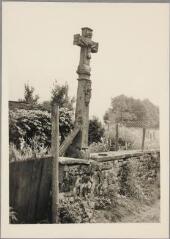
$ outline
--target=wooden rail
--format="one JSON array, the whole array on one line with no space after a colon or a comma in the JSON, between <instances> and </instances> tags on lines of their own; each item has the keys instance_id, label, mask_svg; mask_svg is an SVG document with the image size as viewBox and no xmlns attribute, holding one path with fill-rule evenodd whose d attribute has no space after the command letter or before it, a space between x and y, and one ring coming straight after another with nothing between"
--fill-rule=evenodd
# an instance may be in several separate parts
<instances>
[{"instance_id":1,"label":"wooden rail","mask_svg":"<svg viewBox=\"0 0 170 239\"><path fill-rule=\"evenodd\" d=\"M76 126L65 139L61 145L59 151L59 155L62 156L63 156L63 155L69 146L69 144L70 146L76 136L79 132L80 130L80 126Z\"/></svg>"}]
</instances>

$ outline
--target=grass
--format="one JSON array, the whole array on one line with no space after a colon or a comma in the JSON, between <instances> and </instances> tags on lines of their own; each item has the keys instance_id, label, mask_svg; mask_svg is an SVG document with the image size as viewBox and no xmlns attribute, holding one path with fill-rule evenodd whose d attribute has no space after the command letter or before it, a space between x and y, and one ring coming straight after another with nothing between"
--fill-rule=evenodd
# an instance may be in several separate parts
<instances>
[{"instance_id":1,"label":"grass","mask_svg":"<svg viewBox=\"0 0 170 239\"><path fill-rule=\"evenodd\" d=\"M46 155L50 155L51 153L51 149L47 148L42 148L41 150L35 149L34 150L30 147L28 146L24 147L21 151L21 149L17 149L15 145L14 144L10 144L9 147L9 160L10 162L17 161L22 161L34 158L40 158Z\"/></svg>"}]
</instances>

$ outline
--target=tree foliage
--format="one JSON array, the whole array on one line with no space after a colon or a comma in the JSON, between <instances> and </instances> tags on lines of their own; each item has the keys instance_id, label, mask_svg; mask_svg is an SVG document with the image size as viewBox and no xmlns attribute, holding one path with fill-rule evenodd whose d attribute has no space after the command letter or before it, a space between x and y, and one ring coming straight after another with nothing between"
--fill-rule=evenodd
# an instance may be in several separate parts
<instances>
[{"instance_id":1,"label":"tree foliage","mask_svg":"<svg viewBox=\"0 0 170 239\"><path fill-rule=\"evenodd\" d=\"M24 99L20 100L20 101L28 103L33 105L37 105L38 103L39 97L38 95L34 95L35 90L34 87L30 86L29 84L25 84L24 87Z\"/></svg>"},{"instance_id":2,"label":"tree foliage","mask_svg":"<svg viewBox=\"0 0 170 239\"><path fill-rule=\"evenodd\" d=\"M143 100L143 101L122 95L121 95L111 99L111 108L109 108L106 112L104 116L104 122L107 123L109 122L114 123L120 123L127 126L131 127L154 128L159 126L159 109L148 100Z\"/></svg>"},{"instance_id":3,"label":"tree foliage","mask_svg":"<svg viewBox=\"0 0 170 239\"><path fill-rule=\"evenodd\" d=\"M19 148L20 148L22 144L27 145L34 147L34 141L36 137L36 142L38 142L39 146L50 147L51 143L51 114L47 112L39 110L21 110L17 109L19 110L10 110L9 113L9 142L14 144ZM59 125L60 132L61 138L61 143L73 127L73 123L72 118L70 113L67 109L63 108L60 108Z\"/></svg>"},{"instance_id":4,"label":"tree foliage","mask_svg":"<svg viewBox=\"0 0 170 239\"><path fill-rule=\"evenodd\" d=\"M147 128L159 128L159 108L157 107L147 99L143 100L142 102L145 108L145 124Z\"/></svg>"},{"instance_id":5,"label":"tree foliage","mask_svg":"<svg viewBox=\"0 0 170 239\"><path fill-rule=\"evenodd\" d=\"M101 138L103 137L104 133L104 128L103 128L101 123L98 118L94 117L93 116L93 120L92 118L89 122L89 129L88 136L89 144L94 143L92 142L98 143L96 142L101 142Z\"/></svg>"},{"instance_id":6,"label":"tree foliage","mask_svg":"<svg viewBox=\"0 0 170 239\"><path fill-rule=\"evenodd\" d=\"M66 83L63 85L58 84L56 80L53 87L53 88L51 92L51 101L54 101L58 103L59 107L69 108L67 109L72 110L73 110L73 104L75 101L74 97L70 98L68 94L68 92L69 88L67 83Z\"/></svg>"},{"instance_id":7,"label":"tree foliage","mask_svg":"<svg viewBox=\"0 0 170 239\"><path fill-rule=\"evenodd\" d=\"M74 96L73 98L69 97L68 93L69 89L68 84L66 83L63 85L58 84L56 80L53 85L53 88L51 92L51 100L47 100L42 102L40 105L41 109L46 111L50 113L51 111L51 103L54 101L58 104L60 108L65 108L69 110L69 111L73 113L73 107L75 100Z\"/></svg>"}]
</instances>

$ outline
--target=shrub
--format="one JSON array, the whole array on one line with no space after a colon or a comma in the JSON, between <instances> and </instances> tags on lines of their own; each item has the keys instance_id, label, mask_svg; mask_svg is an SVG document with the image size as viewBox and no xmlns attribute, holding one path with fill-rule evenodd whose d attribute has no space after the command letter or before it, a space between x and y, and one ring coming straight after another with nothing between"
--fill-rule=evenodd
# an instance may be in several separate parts
<instances>
[{"instance_id":1,"label":"shrub","mask_svg":"<svg viewBox=\"0 0 170 239\"><path fill-rule=\"evenodd\" d=\"M110 146L108 140L105 138L101 138L101 142L93 142L93 143L89 145L89 149L90 153L91 153L106 152L110 150Z\"/></svg>"},{"instance_id":2,"label":"shrub","mask_svg":"<svg viewBox=\"0 0 170 239\"><path fill-rule=\"evenodd\" d=\"M60 205L59 212L60 222L63 223L87 223L91 221L94 211L94 204L92 200L88 198L84 198L76 196L77 197L61 197L60 200Z\"/></svg>"},{"instance_id":3,"label":"shrub","mask_svg":"<svg viewBox=\"0 0 170 239\"><path fill-rule=\"evenodd\" d=\"M51 115L47 112L39 110L24 110L18 109L16 110L10 110L9 113L9 142L15 144L18 149L22 149L28 145L29 146L33 149L39 149L39 151L43 148L50 147L51 143ZM61 143L73 127L73 123L70 111L64 108L61 108L60 111L59 122L59 126L61 138Z\"/></svg>"},{"instance_id":4,"label":"shrub","mask_svg":"<svg viewBox=\"0 0 170 239\"><path fill-rule=\"evenodd\" d=\"M98 118L94 117L92 117L94 118L89 121L89 127L88 138L89 144L94 143L92 142L98 143L96 142L101 142L101 140L104 134L104 128L103 128L101 123Z\"/></svg>"}]
</instances>

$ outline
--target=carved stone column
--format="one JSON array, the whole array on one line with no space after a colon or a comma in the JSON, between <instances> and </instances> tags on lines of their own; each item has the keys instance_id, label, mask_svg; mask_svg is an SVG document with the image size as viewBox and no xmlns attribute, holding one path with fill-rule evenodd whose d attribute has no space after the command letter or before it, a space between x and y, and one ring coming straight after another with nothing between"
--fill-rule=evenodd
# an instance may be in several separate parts
<instances>
[{"instance_id":1,"label":"carved stone column","mask_svg":"<svg viewBox=\"0 0 170 239\"><path fill-rule=\"evenodd\" d=\"M90 65L91 53L96 53L98 50L98 43L92 41L92 34L93 30L89 28L85 27L86 28L82 28L82 35L78 34L74 35L74 45L77 45L81 47L80 56L80 60L79 65L77 70L78 78L78 84L77 95L76 108L75 119L76 123L80 125L81 129L79 133L74 142L79 149L86 149L88 146L88 139L89 117L89 104L91 96L91 85L90 74L91 70Z\"/></svg>"}]
</instances>

